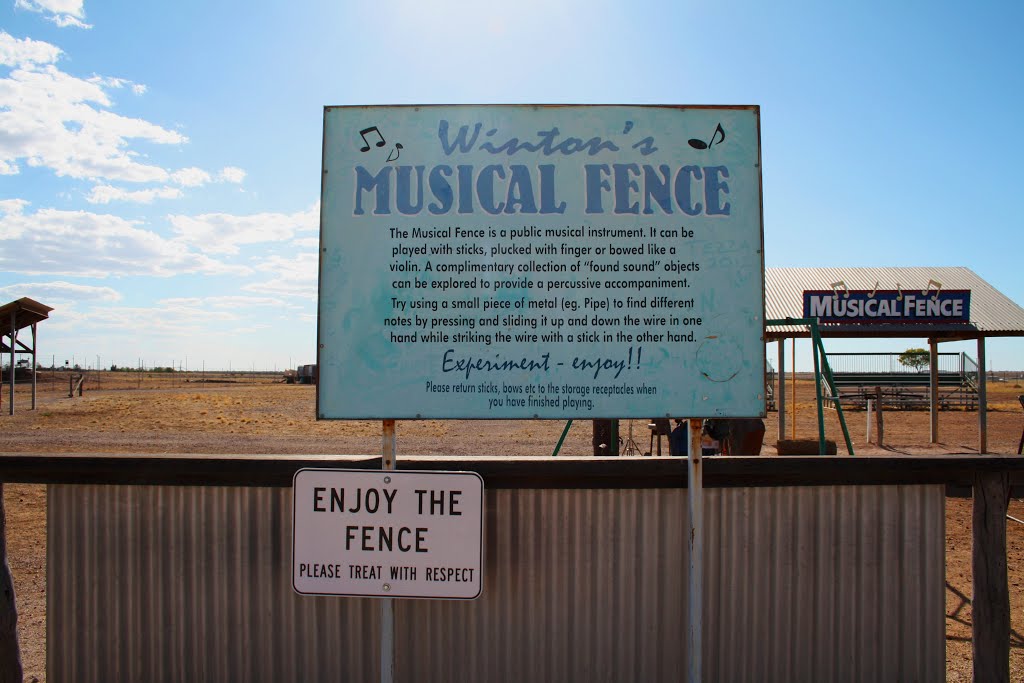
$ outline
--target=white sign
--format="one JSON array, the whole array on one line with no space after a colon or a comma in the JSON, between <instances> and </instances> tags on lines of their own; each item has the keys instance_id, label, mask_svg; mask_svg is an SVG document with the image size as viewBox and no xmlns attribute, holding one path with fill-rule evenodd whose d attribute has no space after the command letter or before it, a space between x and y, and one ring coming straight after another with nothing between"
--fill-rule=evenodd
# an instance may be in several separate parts
<instances>
[{"instance_id":1,"label":"white sign","mask_svg":"<svg viewBox=\"0 0 1024 683\"><path fill-rule=\"evenodd\" d=\"M296 472L293 482L293 589L301 594L377 597L475 599L482 591L483 481L477 473L466 472L380 471L324 469L303 469Z\"/></svg>"},{"instance_id":2,"label":"white sign","mask_svg":"<svg viewBox=\"0 0 1024 683\"><path fill-rule=\"evenodd\" d=\"M604 106L491 106L329 107L325 109L321 217L318 416L323 419L483 418L746 417L764 415L765 356L759 110L755 107Z\"/></svg>"}]
</instances>

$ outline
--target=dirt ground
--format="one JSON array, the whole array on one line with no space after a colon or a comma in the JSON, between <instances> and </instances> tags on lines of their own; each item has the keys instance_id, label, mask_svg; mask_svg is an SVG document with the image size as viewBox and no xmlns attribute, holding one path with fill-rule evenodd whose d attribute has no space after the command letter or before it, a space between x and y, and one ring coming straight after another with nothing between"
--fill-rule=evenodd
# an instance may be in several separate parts
<instances>
[{"instance_id":1,"label":"dirt ground","mask_svg":"<svg viewBox=\"0 0 1024 683\"><path fill-rule=\"evenodd\" d=\"M315 421L315 386L281 384L272 376L165 376L134 373L103 373L86 381L84 395L69 400L67 378L58 372L54 380L40 383L36 410L32 412L29 387L18 385L13 416L8 416L9 389L4 385L0 410L0 452L68 453L73 452L133 453L348 454L380 453L382 428L378 421ZM6 506L8 557L14 579L19 616L18 628L26 681L45 681L46 635L46 486L9 484L2 487ZM559 421L426 421L398 422L397 431L398 454L550 456L566 423ZM946 521L946 634L947 681L971 681L971 500L948 498ZM856 410L846 415L856 455L977 453L978 443L978 412L944 411L939 415L939 444L929 445L929 417L926 411L886 411L884 447L865 442L866 413ZM1011 381L989 384L988 452L1014 455L1024 426L1024 414L1016 396L1024 392L1021 383ZM1006 521L1011 609L1011 680L1024 680L1024 522ZM797 387L796 438L816 438L816 420L811 382L800 380ZM573 422L560 453L567 455L591 454L591 421ZM769 412L763 455L774 455L778 431L778 414ZM633 420L633 438L641 452L651 450L646 420ZM836 413L825 410L827 436L846 452ZM1024 521L1024 501L1012 500L1008 515ZM788 411L785 438L791 438L792 414ZM628 421L621 422L620 435L628 435Z\"/></svg>"}]
</instances>

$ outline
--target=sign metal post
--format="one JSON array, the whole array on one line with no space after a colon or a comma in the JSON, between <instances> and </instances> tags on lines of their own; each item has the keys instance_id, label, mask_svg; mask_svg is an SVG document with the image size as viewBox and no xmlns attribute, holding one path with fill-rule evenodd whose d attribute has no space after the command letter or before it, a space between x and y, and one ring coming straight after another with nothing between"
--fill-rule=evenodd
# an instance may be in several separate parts
<instances>
[{"instance_id":1,"label":"sign metal post","mask_svg":"<svg viewBox=\"0 0 1024 683\"><path fill-rule=\"evenodd\" d=\"M381 602L381 618L380 651L381 683L392 683L394 676L394 607L392 598L383 598ZM395 420L386 418L383 422L383 439L382 470L391 471L396 469L396 441Z\"/></svg>"},{"instance_id":2,"label":"sign metal post","mask_svg":"<svg viewBox=\"0 0 1024 683\"><path fill-rule=\"evenodd\" d=\"M703 568L703 500L702 471L702 420L692 418L689 422L690 442L688 452L688 495L690 526L689 541L688 629L688 682L699 683L702 679L702 640Z\"/></svg>"}]
</instances>

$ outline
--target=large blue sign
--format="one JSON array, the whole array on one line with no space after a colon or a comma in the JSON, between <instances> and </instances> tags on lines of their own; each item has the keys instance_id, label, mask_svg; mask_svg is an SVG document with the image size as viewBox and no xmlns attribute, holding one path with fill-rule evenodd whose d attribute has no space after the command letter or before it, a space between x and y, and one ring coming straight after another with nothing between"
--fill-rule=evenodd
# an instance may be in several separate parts
<instances>
[{"instance_id":1,"label":"large blue sign","mask_svg":"<svg viewBox=\"0 0 1024 683\"><path fill-rule=\"evenodd\" d=\"M546 418L756 416L764 413L763 275L759 117L757 107L590 106L408 106L404 107L329 107L325 109L321 236L318 415L323 418Z\"/></svg>"}]
</instances>

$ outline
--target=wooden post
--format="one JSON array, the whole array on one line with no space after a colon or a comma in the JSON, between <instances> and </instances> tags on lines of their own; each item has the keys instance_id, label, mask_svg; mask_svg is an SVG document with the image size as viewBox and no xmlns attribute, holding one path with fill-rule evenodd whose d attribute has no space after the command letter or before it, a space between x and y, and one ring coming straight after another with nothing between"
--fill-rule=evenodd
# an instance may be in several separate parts
<instances>
[{"instance_id":1,"label":"wooden post","mask_svg":"<svg viewBox=\"0 0 1024 683\"><path fill-rule=\"evenodd\" d=\"M32 388L31 409L36 411L37 405L37 351L37 323L31 323L32 347L31 351L32 355Z\"/></svg>"},{"instance_id":2,"label":"wooden post","mask_svg":"<svg viewBox=\"0 0 1024 683\"><path fill-rule=\"evenodd\" d=\"M607 419L592 420L592 452L594 456L609 456L618 455L618 444L614 434L613 420Z\"/></svg>"},{"instance_id":3,"label":"wooden post","mask_svg":"<svg viewBox=\"0 0 1024 683\"><path fill-rule=\"evenodd\" d=\"M872 399L865 399L866 409L866 442L869 443L872 441L872 431L871 427L872 413Z\"/></svg>"},{"instance_id":4,"label":"wooden post","mask_svg":"<svg viewBox=\"0 0 1024 683\"><path fill-rule=\"evenodd\" d=\"M929 341L929 366L930 372L929 393L930 415L930 443L937 444L939 439L938 430L938 343L937 338L931 338Z\"/></svg>"},{"instance_id":5,"label":"wooden post","mask_svg":"<svg viewBox=\"0 0 1024 683\"><path fill-rule=\"evenodd\" d=\"M6 555L6 524L3 500L3 485L0 483L0 683L21 683L23 675L17 631L17 612L14 587Z\"/></svg>"},{"instance_id":6,"label":"wooden post","mask_svg":"<svg viewBox=\"0 0 1024 683\"><path fill-rule=\"evenodd\" d=\"M9 406L9 414L14 416L15 386L15 367L16 359L15 352L17 340L16 319L16 315L13 309L10 315L10 340L11 338L10 349L9 386L10 393Z\"/></svg>"},{"instance_id":7,"label":"wooden post","mask_svg":"<svg viewBox=\"0 0 1024 683\"><path fill-rule=\"evenodd\" d=\"M973 673L975 681L998 682L1009 682L1010 620L1010 609L1006 552L1006 515L1009 497L1009 475L1005 472L975 474L973 493L973 536L972 559L973 588L972 605L973 639Z\"/></svg>"},{"instance_id":8,"label":"wooden post","mask_svg":"<svg viewBox=\"0 0 1024 683\"><path fill-rule=\"evenodd\" d=\"M876 422L877 444L881 448L884 444L884 424L882 398L882 388L878 385L875 389L875 412Z\"/></svg>"},{"instance_id":9,"label":"wooden post","mask_svg":"<svg viewBox=\"0 0 1024 683\"><path fill-rule=\"evenodd\" d=\"M784 338L777 341L779 365L777 386L778 386L777 404L778 424L778 440L784 440L786 431L786 403L785 380L785 351Z\"/></svg>"},{"instance_id":10,"label":"wooden post","mask_svg":"<svg viewBox=\"0 0 1024 683\"><path fill-rule=\"evenodd\" d=\"M791 438L795 440L796 436L797 409L796 392L796 354L795 352L796 338L795 335L792 339L791 350L792 348L791 361L792 368L791 373L791 389L790 398L792 402L792 413Z\"/></svg>"},{"instance_id":11,"label":"wooden post","mask_svg":"<svg viewBox=\"0 0 1024 683\"><path fill-rule=\"evenodd\" d=\"M979 379L978 384L978 412L979 434L979 454L983 454L987 453L987 386L985 370L985 341L984 337L979 337L977 342L978 354Z\"/></svg>"}]
</instances>

